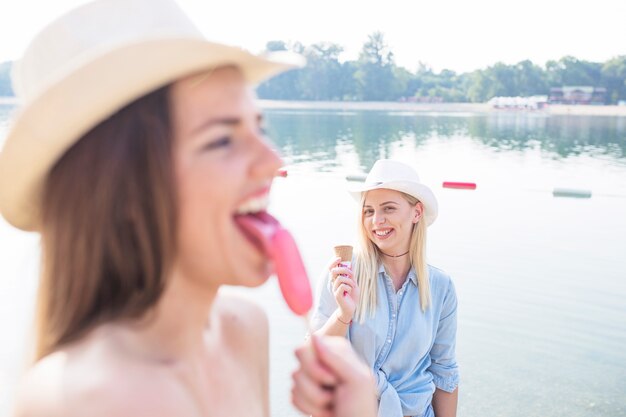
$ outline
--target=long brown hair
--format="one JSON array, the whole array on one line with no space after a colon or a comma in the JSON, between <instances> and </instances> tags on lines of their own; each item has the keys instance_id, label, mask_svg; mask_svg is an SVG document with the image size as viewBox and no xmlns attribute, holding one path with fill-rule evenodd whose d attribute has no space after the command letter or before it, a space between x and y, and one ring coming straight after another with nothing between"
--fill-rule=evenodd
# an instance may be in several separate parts
<instances>
[{"instance_id":1,"label":"long brown hair","mask_svg":"<svg viewBox=\"0 0 626 417\"><path fill-rule=\"evenodd\" d=\"M39 359L66 343L76 340L101 323L117 319L139 317L158 301L164 289L167 270L173 256L176 212L172 151L172 128L169 105L169 87L163 87L131 103L87 133L61 157L48 175L43 192L41 226L43 253L43 265L37 301L35 358Z\"/></svg>"}]
</instances>

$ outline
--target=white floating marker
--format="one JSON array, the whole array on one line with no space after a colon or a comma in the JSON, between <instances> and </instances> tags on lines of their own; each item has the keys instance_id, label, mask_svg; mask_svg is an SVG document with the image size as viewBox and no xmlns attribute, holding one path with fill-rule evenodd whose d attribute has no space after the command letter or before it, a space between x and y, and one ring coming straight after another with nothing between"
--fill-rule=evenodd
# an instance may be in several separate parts
<instances>
[{"instance_id":1,"label":"white floating marker","mask_svg":"<svg viewBox=\"0 0 626 417\"><path fill-rule=\"evenodd\" d=\"M566 188L553 188L553 196L556 197L584 198L591 198L592 194L591 190L572 189Z\"/></svg>"},{"instance_id":2,"label":"white floating marker","mask_svg":"<svg viewBox=\"0 0 626 417\"><path fill-rule=\"evenodd\" d=\"M365 182L367 175L365 174L348 174L350 175L346 175L346 180L351 181Z\"/></svg>"}]
</instances>

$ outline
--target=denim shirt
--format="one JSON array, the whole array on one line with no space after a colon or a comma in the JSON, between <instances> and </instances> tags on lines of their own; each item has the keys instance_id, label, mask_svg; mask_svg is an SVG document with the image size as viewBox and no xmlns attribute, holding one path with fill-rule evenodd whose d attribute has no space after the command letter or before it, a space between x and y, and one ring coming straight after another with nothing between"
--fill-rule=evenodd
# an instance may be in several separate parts
<instances>
[{"instance_id":1,"label":"denim shirt","mask_svg":"<svg viewBox=\"0 0 626 417\"><path fill-rule=\"evenodd\" d=\"M380 265L377 284L377 302L374 317L367 316L364 323L353 322L349 327L347 337L358 354L372 369L376 377L379 400L378 417L395 417L410 416L427 417L434 416L431 404L435 387L450 393L455 390L459 381L459 373L455 355L457 299L453 283L447 273L428 265L431 296L431 304L424 313L421 309L416 274L412 268L402 286L396 293L391 278ZM318 286L317 303L311 324L313 331L321 328L338 307L332 293L329 274Z\"/></svg>"}]
</instances>

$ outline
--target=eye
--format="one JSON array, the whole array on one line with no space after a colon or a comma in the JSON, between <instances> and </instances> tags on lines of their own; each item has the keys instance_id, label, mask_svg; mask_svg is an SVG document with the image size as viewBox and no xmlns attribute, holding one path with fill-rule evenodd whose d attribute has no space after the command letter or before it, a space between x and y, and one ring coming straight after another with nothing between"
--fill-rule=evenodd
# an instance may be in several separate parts
<instances>
[{"instance_id":1,"label":"eye","mask_svg":"<svg viewBox=\"0 0 626 417\"><path fill-rule=\"evenodd\" d=\"M385 212L391 212L395 210L395 208L391 206L387 206L383 209L385 209Z\"/></svg>"},{"instance_id":2,"label":"eye","mask_svg":"<svg viewBox=\"0 0 626 417\"><path fill-rule=\"evenodd\" d=\"M373 210L371 209L367 209L363 211L364 216L368 217L372 215L373 215Z\"/></svg>"},{"instance_id":3,"label":"eye","mask_svg":"<svg viewBox=\"0 0 626 417\"><path fill-rule=\"evenodd\" d=\"M210 142L206 144L201 148L204 150L214 150L220 148L229 146L232 142L232 140L230 136L225 136Z\"/></svg>"}]
</instances>

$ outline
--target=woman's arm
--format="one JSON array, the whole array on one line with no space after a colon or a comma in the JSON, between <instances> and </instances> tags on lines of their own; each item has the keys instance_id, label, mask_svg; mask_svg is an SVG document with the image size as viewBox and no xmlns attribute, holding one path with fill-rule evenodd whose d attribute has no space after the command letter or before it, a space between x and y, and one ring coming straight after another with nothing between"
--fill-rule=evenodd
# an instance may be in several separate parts
<instances>
[{"instance_id":1,"label":"woman's arm","mask_svg":"<svg viewBox=\"0 0 626 417\"><path fill-rule=\"evenodd\" d=\"M321 314L316 314L317 318L314 328L316 334L328 336L345 336L354 315L360 292L350 269L339 265L340 258L336 258L329 266L329 277L323 282L319 298L319 303L318 311L325 310L324 317L329 317L324 321L319 320Z\"/></svg>"},{"instance_id":2,"label":"woman's arm","mask_svg":"<svg viewBox=\"0 0 626 417\"><path fill-rule=\"evenodd\" d=\"M456 417L457 406L458 398L458 386L454 391L450 393L437 388L433 395L432 404L434 412L436 417Z\"/></svg>"},{"instance_id":3,"label":"woman's arm","mask_svg":"<svg viewBox=\"0 0 626 417\"><path fill-rule=\"evenodd\" d=\"M457 319L457 299L453 282L450 280L444 298L436 335L430 352L431 362L429 369L432 375L436 388L432 401L432 405L436 417L455 417L457 408L459 375L455 352Z\"/></svg>"},{"instance_id":4,"label":"woman's arm","mask_svg":"<svg viewBox=\"0 0 626 417\"><path fill-rule=\"evenodd\" d=\"M318 335L333 336L345 336L351 322L352 316L348 318L342 316L340 309L338 308L335 312L326 322L321 328L314 333Z\"/></svg>"}]
</instances>

